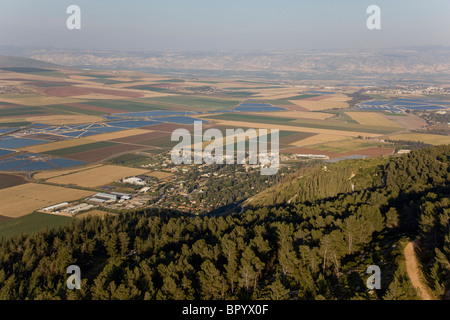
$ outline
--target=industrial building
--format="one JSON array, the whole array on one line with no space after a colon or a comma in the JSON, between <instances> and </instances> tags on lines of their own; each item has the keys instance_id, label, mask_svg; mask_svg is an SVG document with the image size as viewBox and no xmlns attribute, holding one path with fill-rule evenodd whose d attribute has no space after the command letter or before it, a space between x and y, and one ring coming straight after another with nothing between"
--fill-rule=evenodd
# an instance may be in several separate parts
<instances>
[{"instance_id":1,"label":"industrial building","mask_svg":"<svg viewBox=\"0 0 450 320\"><path fill-rule=\"evenodd\" d=\"M72 214L73 215L82 211L85 211L95 207L95 205L85 203L81 203L81 204L68 208L63 211L65 211Z\"/></svg>"},{"instance_id":2,"label":"industrial building","mask_svg":"<svg viewBox=\"0 0 450 320\"><path fill-rule=\"evenodd\" d=\"M329 157L325 155L315 154L297 154L295 155L299 158L317 159L329 159Z\"/></svg>"},{"instance_id":3,"label":"industrial building","mask_svg":"<svg viewBox=\"0 0 450 320\"><path fill-rule=\"evenodd\" d=\"M133 197L129 194L116 192L108 193L106 193L100 192L87 199L87 201L98 203L108 203L115 202L120 200L123 201L131 199Z\"/></svg>"},{"instance_id":4,"label":"industrial building","mask_svg":"<svg viewBox=\"0 0 450 320\"><path fill-rule=\"evenodd\" d=\"M64 202L62 203L61 203L51 206L43 208L42 210L51 212L57 209L60 209L70 204L68 202Z\"/></svg>"}]
</instances>

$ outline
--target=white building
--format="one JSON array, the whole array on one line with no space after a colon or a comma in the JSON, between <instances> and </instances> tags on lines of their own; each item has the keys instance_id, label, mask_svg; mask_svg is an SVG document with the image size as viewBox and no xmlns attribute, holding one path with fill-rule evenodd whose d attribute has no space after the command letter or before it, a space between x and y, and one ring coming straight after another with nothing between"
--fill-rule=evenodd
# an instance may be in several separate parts
<instances>
[{"instance_id":1,"label":"white building","mask_svg":"<svg viewBox=\"0 0 450 320\"><path fill-rule=\"evenodd\" d=\"M70 204L68 202L64 202L59 204L58 204L44 208L42 209L45 211L54 211L56 209L64 207Z\"/></svg>"},{"instance_id":2,"label":"white building","mask_svg":"<svg viewBox=\"0 0 450 320\"><path fill-rule=\"evenodd\" d=\"M122 183L126 183L135 185L139 185L142 186L146 184L146 182L140 178L136 177L128 177L130 178L122 179Z\"/></svg>"}]
</instances>

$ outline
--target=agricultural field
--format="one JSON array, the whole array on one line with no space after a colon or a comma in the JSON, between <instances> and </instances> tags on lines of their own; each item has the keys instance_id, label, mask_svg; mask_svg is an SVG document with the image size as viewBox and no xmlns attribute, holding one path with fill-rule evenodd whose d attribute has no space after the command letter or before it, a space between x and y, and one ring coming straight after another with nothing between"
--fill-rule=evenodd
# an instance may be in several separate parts
<instances>
[{"instance_id":1,"label":"agricultural field","mask_svg":"<svg viewBox=\"0 0 450 320\"><path fill-rule=\"evenodd\" d=\"M0 173L0 190L19 185L27 183L27 181L22 177L17 175L13 175Z\"/></svg>"},{"instance_id":2,"label":"agricultural field","mask_svg":"<svg viewBox=\"0 0 450 320\"><path fill-rule=\"evenodd\" d=\"M173 176L173 173L161 171L154 171L146 173L147 176L150 176L155 177L159 179L165 179L169 177Z\"/></svg>"},{"instance_id":3,"label":"agricultural field","mask_svg":"<svg viewBox=\"0 0 450 320\"><path fill-rule=\"evenodd\" d=\"M29 214L13 219L5 220L3 223L0 219L0 238L11 238L9 237L25 234L31 234L39 231L45 229L49 230L67 225L68 224L72 223L73 219L69 217L38 212L33 213Z\"/></svg>"},{"instance_id":4,"label":"agricultural field","mask_svg":"<svg viewBox=\"0 0 450 320\"><path fill-rule=\"evenodd\" d=\"M450 136L438 135L433 134L415 133L403 133L405 134L401 134L391 135L390 134L389 139L394 140L400 140L417 141L433 145L435 145L450 144Z\"/></svg>"},{"instance_id":5,"label":"agricultural field","mask_svg":"<svg viewBox=\"0 0 450 320\"><path fill-rule=\"evenodd\" d=\"M336 141L319 144L308 146L311 148L323 151L327 151L335 153L346 153L363 149L378 147L383 145L382 143L362 140L360 139L351 139L353 140L348 140Z\"/></svg>"},{"instance_id":6,"label":"agricultural field","mask_svg":"<svg viewBox=\"0 0 450 320\"><path fill-rule=\"evenodd\" d=\"M232 109L242 101L237 100L227 99L220 99L208 97L192 96L173 95L171 96L156 98L151 98L150 101L154 103L159 103L164 106L169 107L183 107L187 110L191 109L200 110L208 109L211 110Z\"/></svg>"},{"instance_id":7,"label":"agricultural field","mask_svg":"<svg viewBox=\"0 0 450 320\"><path fill-rule=\"evenodd\" d=\"M256 122L236 121L226 120L218 121L218 124L222 126L239 127L245 127L265 129L272 129L276 128L282 131L292 131L313 133L320 134L326 134L350 137L356 137L360 135L364 135L366 137L376 137L380 135L380 134L356 131L348 131L332 129L327 129L327 127L321 128L316 128L308 126L300 126L299 124L283 125L276 125Z\"/></svg>"},{"instance_id":8,"label":"agricultural field","mask_svg":"<svg viewBox=\"0 0 450 320\"><path fill-rule=\"evenodd\" d=\"M271 117L252 114L224 114L212 116L208 116L207 119L211 119L218 120L222 125L224 121L232 121L235 126L237 122L250 122L259 124L253 126L264 128L260 126L270 124L279 128L290 126L297 128L302 128L305 132L324 133L316 130L314 131L309 131L306 129L321 129L329 131L336 130L334 131L345 132L350 131L369 134L382 134L391 133L399 130L400 129L386 126L372 126L348 123L342 121L326 120L304 119L285 118L273 116Z\"/></svg>"},{"instance_id":9,"label":"agricultural field","mask_svg":"<svg viewBox=\"0 0 450 320\"><path fill-rule=\"evenodd\" d=\"M90 162L95 162L102 161L109 158L122 153L132 151L144 149L148 149L150 147L145 146L130 144L116 144L111 146L82 152L75 153L67 156L67 158L75 160Z\"/></svg>"},{"instance_id":10,"label":"agricultural field","mask_svg":"<svg viewBox=\"0 0 450 320\"><path fill-rule=\"evenodd\" d=\"M380 113L370 112L345 112L345 113L360 124L365 125L377 126L386 127L392 127L401 129L402 127L400 126L396 123L388 119L381 114Z\"/></svg>"},{"instance_id":11,"label":"agricultural field","mask_svg":"<svg viewBox=\"0 0 450 320\"><path fill-rule=\"evenodd\" d=\"M305 138L291 143L292 145L300 147L304 146L308 146L328 142L343 140L348 140L350 137L338 135L328 134L317 134L310 137Z\"/></svg>"},{"instance_id":12,"label":"agricultural field","mask_svg":"<svg viewBox=\"0 0 450 320\"><path fill-rule=\"evenodd\" d=\"M80 138L78 139L73 139L60 141L37 145L22 147L21 150L36 153L48 152L49 151L68 148L75 147L95 142L95 140L88 139L84 138Z\"/></svg>"},{"instance_id":13,"label":"agricultural field","mask_svg":"<svg viewBox=\"0 0 450 320\"><path fill-rule=\"evenodd\" d=\"M116 143L103 141L98 141L100 142L95 142L74 146L48 151L46 153L53 156L66 156L78 153L85 152L93 150L98 150L103 148L110 147L117 145Z\"/></svg>"},{"instance_id":14,"label":"agricultural field","mask_svg":"<svg viewBox=\"0 0 450 320\"><path fill-rule=\"evenodd\" d=\"M31 183L27 183L0 190L0 199L8 199L8 201L2 203L0 210L0 215L16 218L30 213L43 207L45 207L66 201L72 201L92 195L95 192L48 185L44 184Z\"/></svg>"},{"instance_id":15,"label":"agricultural field","mask_svg":"<svg viewBox=\"0 0 450 320\"><path fill-rule=\"evenodd\" d=\"M132 129L115 132L96 135L91 136L90 135L89 140L100 141L107 141L112 140L129 137L152 132L152 130L145 130L141 128L137 129Z\"/></svg>"},{"instance_id":16,"label":"agricultural field","mask_svg":"<svg viewBox=\"0 0 450 320\"><path fill-rule=\"evenodd\" d=\"M280 111L275 113L273 112L259 112L258 115L264 116L268 116L270 117L276 115L276 117L284 117L298 119L306 119L325 120L330 118L334 116L333 114L321 112L316 112L294 111L290 110L288 111Z\"/></svg>"},{"instance_id":17,"label":"agricultural field","mask_svg":"<svg viewBox=\"0 0 450 320\"><path fill-rule=\"evenodd\" d=\"M125 167L121 166L105 165L72 173L55 176L47 180L48 183L67 185L75 185L90 188L102 186L120 179L131 176L148 173L148 170Z\"/></svg>"},{"instance_id":18,"label":"agricultural field","mask_svg":"<svg viewBox=\"0 0 450 320\"><path fill-rule=\"evenodd\" d=\"M320 111L330 109L345 109L349 107L347 101L351 100L349 97L343 94L337 94L335 95L328 95L317 97L309 97L311 98L293 100L292 98L287 100L295 105L295 106L288 108L292 110L297 110L296 106L302 108L298 110L302 110L306 109L309 111Z\"/></svg>"},{"instance_id":19,"label":"agricultural field","mask_svg":"<svg viewBox=\"0 0 450 320\"><path fill-rule=\"evenodd\" d=\"M76 215L75 218L79 219L83 219L89 217L104 217L108 215L113 215L113 213L96 209L81 213Z\"/></svg>"},{"instance_id":20,"label":"agricultural field","mask_svg":"<svg viewBox=\"0 0 450 320\"><path fill-rule=\"evenodd\" d=\"M36 180L41 180L43 181L54 177L66 175L87 170L100 167L103 165L101 164L94 164L96 165L91 165L83 166L82 168L70 169L56 170L44 172L39 172L34 174L33 177Z\"/></svg>"}]
</instances>

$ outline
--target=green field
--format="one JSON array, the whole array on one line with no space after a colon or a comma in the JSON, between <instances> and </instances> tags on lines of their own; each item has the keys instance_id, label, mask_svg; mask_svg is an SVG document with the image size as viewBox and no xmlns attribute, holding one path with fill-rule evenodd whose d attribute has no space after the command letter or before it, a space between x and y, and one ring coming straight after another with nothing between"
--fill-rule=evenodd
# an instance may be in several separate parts
<instances>
[{"instance_id":1,"label":"green field","mask_svg":"<svg viewBox=\"0 0 450 320\"><path fill-rule=\"evenodd\" d=\"M51 229L56 228L70 224L73 220L73 218L36 212L34 213L10 220L1 224L0 225L0 238L9 238L15 235L19 236L23 234L30 234L45 229Z\"/></svg>"},{"instance_id":2,"label":"green field","mask_svg":"<svg viewBox=\"0 0 450 320\"><path fill-rule=\"evenodd\" d=\"M0 127L18 127L31 125L31 122L24 121L22 122L0 122Z\"/></svg>"},{"instance_id":3,"label":"green field","mask_svg":"<svg viewBox=\"0 0 450 320\"><path fill-rule=\"evenodd\" d=\"M358 139L353 139L355 140L350 140L338 141L315 145L309 147L311 148L323 151L338 153L342 153L351 152L355 150L378 147L384 144L377 142L366 141Z\"/></svg>"},{"instance_id":4,"label":"green field","mask_svg":"<svg viewBox=\"0 0 450 320\"><path fill-rule=\"evenodd\" d=\"M228 92L224 92L223 95L228 96L241 98L245 98L253 96L255 94L254 92L242 91L226 91Z\"/></svg>"},{"instance_id":5,"label":"green field","mask_svg":"<svg viewBox=\"0 0 450 320\"><path fill-rule=\"evenodd\" d=\"M48 151L44 153L54 156L64 156L82 152L94 150L117 145L119 144L117 143L105 141L99 141L101 142L96 142L77 146L59 149Z\"/></svg>"},{"instance_id":6,"label":"green field","mask_svg":"<svg viewBox=\"0 0 450 320\"><path fill-rule=\"evenodd\" d=\"M128 166L135 167L133 166L139 167L140 165L148 163L150 157L139 154L134 153L130 153L128 154L124 154L109 160L106 162L115 165L119 165Z\"/></svg>"},{"instance_id":7,"label":"green field","mask_svg":"<svg viewBox=\"0 0 450 320\"><path fill-rule=\"evenodd\" d=\"M103 79L93 79L88 81L91 81L104 84L110 85L111 84L126 83L129 81L120 81L112 79L105 79L101 78Z\"/></svg>"},{"instance_id":8,"label":"green field","mask_svg":"<svg viewBox=\"0 0 450 320\"><path fill-rule=\"evenodd\" d=\"M399 130L391 127L371 126L349 123L333 121L323 120L297 119L285 118L269 117L254 115L245 115L236 113L234 114L224 114L207 117L211 119L249 122L291 126L300 127L335 130L359 132L382 134L393 133Z\"/></svg>"},{"instance_id":9,"label":"green field","mask_svg":"<svg viewBox=\"0 0 450 320\"><path fill-rule=\"evenodd\" d=\"M195 96L183 96L179 95L175 96L171 96L152 98L145 99L154 102L158 102L170 104L183 107L196 108L221 109L231 109L241 102L237 100L231 100L211 98L207 97Z\"/></svg>"},{"instance_id":10,"label":"green field","mask_svg":"<svg viewBox=\"0 0 450 320\"><path fill-rule=\"evenodd\" d=\"M312 97L322 96L319 94L304 94L300 95L287 98L289 100L300 100L308 98L314 98Z\"/></svg>"},{"instance_id":11,"label":"green field","mask_svg":"<svg viewBox=\"0 0 450 320\"><path fill-rule=\"evenodd\" d=\"M72 114L77 113L75 114L94 115L100 115L105 114L94 110L78 108L70 106L60 105L48 105L50 106L45 106L49 111L50 113L57 114Z\"/></svg>"},{"instance_id":12,"label":"green field","mask_svg":"<svg viewBox=\"0 0 450 320\"><path fill-rule=\"evenodd\" d=\"M281 130L279 134L280 141L280 145L288 144L286 145L288 145L294 142L308 138L313 136L316 135L315 133L301 132L287 131ZM269 135L268 139L270 139L270 133Z\"/></svg>"},{"instance_id":13,"label":"green field","mask_svg":"<svg viewBox=\"0 0 450 320\"><path fill-rule=\"evenodd\" d=\"M289 122L296 120L293 118L271 117L265 116L261 116L252 114L252 115L236 113L229 114L224 114L207 117L211 119L224 120L238 121L249 122L256 122L261 123L272 124L289 125Z\"/></svg>"},{"instance_id":14,"label":"green field","mask_svg":"<svg viewBox=\"0 0 450 320\"><path fill-rule=\"evenodd\" d=\"M163 110L168 108L162 105L149 102L140 101L124 100L91 100L93 101L83 102L82 104L101 107L120 110L122 111L137 112L144 111Z\"/></svg>"},{"instance_id":15,"label":"green field","mask_svg":"<svg viewBox=\"0 0 450 320\"><path fill-rule=\"evenodd\" d=\"M38 114L42 114L46 111L42 108L37 106L25 107L16 107L16 106L9 109L0 109L0 117L15 116L28 116Z\"/></svg>"},{"instance_id":16,"label":"green field","mask_svg":"<svg viewBox=\"0 0 450 320\"><path fill-rule=\"evenodd\" d=\"M148 91L159 92L168 92L172 91L164 88L156 87L155 87L151 85L140 85L136 86L126 87L129 89L135 89Z\"/></svg>"}]
</instances>

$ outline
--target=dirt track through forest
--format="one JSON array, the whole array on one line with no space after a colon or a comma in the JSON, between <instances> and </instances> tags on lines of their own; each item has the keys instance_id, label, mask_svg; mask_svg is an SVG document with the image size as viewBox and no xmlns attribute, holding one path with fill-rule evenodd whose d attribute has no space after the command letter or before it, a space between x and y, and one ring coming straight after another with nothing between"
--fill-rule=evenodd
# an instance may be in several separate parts
<instances>
[{"instance_id":1,"label":"dirt track through forest","mask_svg":"<svg viewBox=\"0 0 450 320\"><path fill-rule=\"evenodd\" d=\"M431 290L428 286L424 281L424 278L421 272L415 252L415 247L417 244L417 239L408 243L404 250L404 253L407 273L414 287L418 292L419 296L424 300L435 300Z\"/></svg>"}]
</instances>

